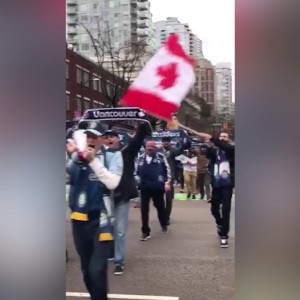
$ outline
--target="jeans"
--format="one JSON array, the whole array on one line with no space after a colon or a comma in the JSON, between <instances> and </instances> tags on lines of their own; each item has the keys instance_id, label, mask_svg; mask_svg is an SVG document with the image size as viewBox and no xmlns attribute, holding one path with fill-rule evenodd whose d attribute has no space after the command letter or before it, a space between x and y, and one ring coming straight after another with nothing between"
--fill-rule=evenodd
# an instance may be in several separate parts
<instances>
[{"instance_id":1,"label":"jeans","mask_svg":"<svg viewBox=\"0 0 300 300\"><path fill-rule=\"evenodd\" d=\"M128 217L129 213L130 201L125 201L127 202L122 202L115 204L114 209L114 252L115 264L122 265L124 264L126 248L126 238L128 223Z\"/></svg>"},{"instance_id":2,"label":"jeans","mask_svg":"<svg viewBox=\"0 0 300 300\"><path fill-rule=\"evenodd\" d=\"M228 238L228 235L230 227L230 221L231 203L233 191L233 187L225 187L221 188L213 188L212 193L211 208L211 212L214 217L216 221L216 223L219 227L220 228L219 232L219 236L222 238Z\"/></svg>"},{"instance_id":3,"label":"jeans","mask_svg":"<svg viewBox=\"0 0 300 300\"><path fill-rule=\"evenodd\" d=\"M198 174L197 183L198 188L201 196L201 199L204 199L206 193L207 200L211 199L211 195L210 180L210 174L208 173L204 173L202 174Z\"/></svg>"},{"instance_id":4,"label":"jeans","mask_svg":"<svg viewBox=\"0 0 300 300\"><path fill-rule=\"evenodd\" d=\"M91 297L91 300L107 300L108 287L107 270L108 267L107 260L109 256L113 241L107 241L99 242L98 238L99 234L99 222L91 221L85 222L72 220L72 230L75 247L80 259L81 269L86 287Z\"/></svg>"}]
</instances>

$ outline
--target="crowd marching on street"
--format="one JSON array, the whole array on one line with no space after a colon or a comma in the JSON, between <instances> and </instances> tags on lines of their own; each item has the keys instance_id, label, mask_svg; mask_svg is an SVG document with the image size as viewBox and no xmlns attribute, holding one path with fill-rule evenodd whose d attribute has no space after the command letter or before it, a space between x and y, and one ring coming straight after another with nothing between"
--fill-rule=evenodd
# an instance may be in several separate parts
<instances>
[{"instance_id":1,"label":"crowd marching on street","mask_svg":"<svg viewBox=\"0 0 300 300\"><path fill-rule=\"evenodd\" d=\"M186 194L187 200L194 200L200 193L200 198L210 204L212 215L216 224L216 232L219 238L221 248L228 248L231 203L234 186L234 158L235 148L229 139L228 133L222 131L216 138L204 133L197 134L202 139L198 145L193 145L191 137L185 131L183 140L174 146L170 137L163 137L160 144L151 136L151 128L147 122L141 123L136 130L135 134L125 142L121 138L120 130L108 129L100 122L93 124L82 121L75 130L68 134L66 147L67 161L67 171L70 187L68 198L71 215L71 220L74 245L80 259L81 269L84 282L92 300L107 300L108 286L108 261L113 259L115 266L114 275L122 275L125 270L126 259L127 255L126 248L128 221L131 200L137 199L135 207L139 207L141 212L141 231L140 240L144 242L151 238L151 229L149 225L149 213L151 199L156 209L159 223L163 234L167 234L172 222L172 205L174 198L175 190Z\"/></svg>"}]
</instances>

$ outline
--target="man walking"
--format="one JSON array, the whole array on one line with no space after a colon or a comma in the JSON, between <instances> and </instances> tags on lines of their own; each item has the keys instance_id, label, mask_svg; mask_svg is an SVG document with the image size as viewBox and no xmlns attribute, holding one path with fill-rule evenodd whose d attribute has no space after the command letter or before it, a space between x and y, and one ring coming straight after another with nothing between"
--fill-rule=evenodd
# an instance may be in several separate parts
<instances>
[{"instance_id":1,"label":"man walking","mask_svg":"<svg viewBox=\"0 0 300 300\"><path fill-rule=\"evenodd\" d=\"M211 160L212 190L211 211L216 221L218 232L220 239L220 248L228 248L228 235L230 227L230 221L231 203L234 185L235 185L235 176L234 172L235 162L235 146L229 143L229 137L227 132L221 132L218 139L204 133L203 136L210 139L210 141L216 146L208 148L206 152L207 158ZM221 209L222 213L219 213Z\"/></svg>"},{"instance_id":2,"label":"man walking","mask_svg":"<svg viewBox=\"0 0 300 300\"><path fill-rule=\"evenodd\" d=\"M174 180L176 171L176 167L177 163L176 157L180 155L185 151L183 150L189 149L191 146L191 141L186 138L184 138L183 144L175 148L171 148L171 139L167 137L162 139L163 147L163 153L167 159L169 165L171 170L171 175L172 179L170 183L170 191L166 192L166 208L167 220L167 224L170 225L170 217L172 209L172 204L174 197Z\"/></svg>"},{"instance_id":3,"label":"man walking","mask_svg":"<svg viewBox=\"0 0 300 300\"><path fill-rule=\"evenodd\" d=\"M69 206L71 210L72 229L75 247L80 259L84 282L92 300L107 300L107 260L109 257L113 241L113 236L112 227L109 221L109 217L111 208L109 197L109 190L115 189L119 184L123 170L123 164L121 152L110 152L104 149L101 136L104 131L100 124L97 128L85 130L87 138L87 147L82 153L78 153L75 145L70 143L66 146L70 157L67 167L70 179Z\"/></svg>"},{"instance_id":4,"label":"man walking","mask_svg":"<svg viewBox=\"0 0 300 300\"><path fill-rule=\"evenodd\" d=\"M130 200L138 197L138 193L136 183L134 176L135 168L135 160L146 137L151 134L151 129L147 123L144 123L139 126L135 135L129 142L128 144L122 147L118 132L114 131L110 131L106 132L108 146L111 148L117 149L121 151L123 157L124 167L124 171L118 186L114 191L113 195L114 205L114 258L115 266L114 275L123 275L124 270L126 243L126 236L128 224L128 219L130 203Z\"/></svg>"},{"instance_id":5,"label":"man walking","mask_svg":"<svg viewBox=\"0 0 300 300\"><path fill-rule=\"evenodd\" d=\"M167 219L164 200L164 193L170 191L171 173L169 165L164 155L158 152L157 151L155 141L149 140L146 144L146 152L139 157L137 173L140 179L141 201L142 226L141 231L142 231L141 240L145 241L151 238L150 234L151 230L149 226L149 209L150 199L152 198L154 205L157 209L158 217L163 233L167 233Z\"/></svg>"}]
</instances>

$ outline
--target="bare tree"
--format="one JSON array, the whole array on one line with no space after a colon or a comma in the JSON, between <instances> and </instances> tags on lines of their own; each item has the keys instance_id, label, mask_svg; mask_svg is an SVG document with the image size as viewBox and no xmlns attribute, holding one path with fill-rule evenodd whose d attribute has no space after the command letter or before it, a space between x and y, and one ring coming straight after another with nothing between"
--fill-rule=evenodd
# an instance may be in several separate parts
<instances>
[{"instance_id":1,"label":"bare tree","mask_svg":"<svg viewBox=\"0 0 300 300\"><path fill-rule=\"evenodd\" d=\"M133 80L137 77L138 73L148 60L155 50L153 49L149 49L149 40L151 37L139 37L134 38L132 37L125 41L125 43L117 47L114 43L114 30L107 24L100 26L100 21L92 24L97 26L97 30L92 30L85 25L81 24L85 31L88 35L95 53L95 60L98 66L114 76L110 76L109 82L102 80L101 83L102 92L112 107L117 107L120 100Z\"/></svg>"}]
</instances>

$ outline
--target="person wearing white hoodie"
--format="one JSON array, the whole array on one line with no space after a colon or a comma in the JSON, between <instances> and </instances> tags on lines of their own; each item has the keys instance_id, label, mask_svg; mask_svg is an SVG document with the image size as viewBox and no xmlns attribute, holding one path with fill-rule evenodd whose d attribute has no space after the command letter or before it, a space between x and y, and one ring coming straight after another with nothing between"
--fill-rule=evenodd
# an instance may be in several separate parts
<instances>
[{"instance_id":1,"label":"person wearing white hoodie","mask_svg":"<svg viewBox=\"0 0 300 300\"><path fill-rule=\"evenodd\" d=\"M186 154L187 155L183 154L175 158L178 160L182 163L184 172L184 176L185 186L187 194L187 198L189 201L192 197L193 201L196 197L197 191L196 187L197 171L197 157L195 151L192 149L188 151L187 150Z\"/></svg>"}]
</instances>

